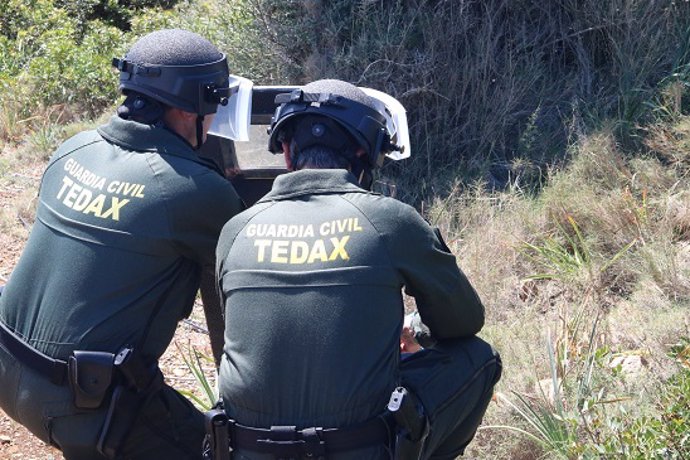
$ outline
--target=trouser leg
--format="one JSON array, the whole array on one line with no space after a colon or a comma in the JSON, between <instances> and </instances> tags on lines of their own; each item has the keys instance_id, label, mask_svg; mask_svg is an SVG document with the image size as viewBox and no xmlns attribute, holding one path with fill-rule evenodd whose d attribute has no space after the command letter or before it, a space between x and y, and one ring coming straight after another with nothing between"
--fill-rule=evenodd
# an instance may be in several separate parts
<instances>
[{"instance_id":1,"label":"trouser leg","mask_svg":"<svg viewBox=\"0 0 690 460\"><path fill-rule=\"evenodd\" d=\"M109 400L105 401L102 408L95 410L78 410L73 406L71 392L67 386L54 386L24 366L19 386L22 390L17 398L17 420L45 442L49 442L60 449L67 460L89 460L106 459L98 453L96 447L106 414ZM203 414L171 387L165 386L153 395L143 407L134 409L140 411L122 448L118 460L187 459L201 460L201 449L204 433ZM13 401L6 401L9 406Z\"/></svg>"},{"instance_id":2,"label":"trouser leg","mask_svg":"<svg viewBox=\"0 0 690 460\"><path fill-rule=\"evenodd\" d=\"M452 432L447 435L445 440L432 451L434 452L429 452L429 459L434 460L452 460L464 453L465 449L474 437L485 413L494 391L490 390L480 398L474 409Z\"/></svg>"},{"instance_id":3,"label":"trouser leg","mask_svg":"<svg viewBox=\"0 0 690 460\"><path fill-rule=\"evenodd\" d=\"M201 450L204 433L203 416L189 401L170 387L166 386L153 395L143 407L121 449L117 460L183 459L201 459ZM96 446L104 418L104 411L84 412L50 420L51 439L62 451L66 460L81 460L106 459L96 451Z\"/></svg>"},{"instance_id":4,"label":"trouser leg","mask_svg":"<svg viewBox=\"0 0 690 460\"><path fill-rule=\"evenodd\" d=\"M417 395L424 407L430 424L430 431L424 446L424 458L435 459L453 458L463 453L465 448L474 436L489 403L494 386L501 376L501 362L498 353L487 343L477 337L448 340L409 356L400 363L403 384Z\"/></svg>"},{"instance_id":5,"label":"trouser leg","mask_svg":"<svg viewBox=\"0 0 690 460\"><path fill-rule=\"evenodd\" d=\"M171 387L165 386L152 397L137 420L123 447L121 456L123 460L167 459L194 460L201 459L202 444L205 433L203 414L197 409L190 402Z\"/></svg>"},{"instance_id":6,"label":"trouser leg","mask_svg":"<svg viewBox=\"0 0 690 460\"><path fill-rule=\"evenodd\" d=\"M91 412L77 413L72 415L50 419L46 422L50 432L50 437L51 443L60 449L63 455L66 460L106 460L106 457L100 454L96 448L98 437L103 421L103 414L101 410L96 412Z\"/></svg>"}]
</instances>

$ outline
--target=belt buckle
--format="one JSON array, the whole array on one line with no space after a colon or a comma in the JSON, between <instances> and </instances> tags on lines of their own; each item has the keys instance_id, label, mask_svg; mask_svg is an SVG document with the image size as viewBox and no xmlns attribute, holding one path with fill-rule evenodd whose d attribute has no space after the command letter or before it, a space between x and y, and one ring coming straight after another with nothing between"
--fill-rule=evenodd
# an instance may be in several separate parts
<instances>
[{"instance_id":1,"label":"belt buckle","mask_svg":"<svg viewBox=\"0 0 690 460\"><path fill-rule=\"evenodd\" d=\"M324 460L326 453L326 444L322 437L323 429L322 427L310 427L300 431L302 438L305 442L305 454L307 458L319 460Z\"/></svg>"},{"instance_id":2,"label":"belt buckle","mask_svg":"<svg viewBox=\"0 0 690 460\"><path fill-rule=\"evenodd\" d=\"M256 440L258 445L269 446L275 448L278 453L276 456L277 460L293 460L299 457L304 456L310 459L319 460L324 460L326 452L326 444L322 437L323 428L319 427L312 427L301 430L297 430L295 426L271 426L270 431L265 438ZM286 456L282 456L281 450L288 450L290 453Z\"/></svg>"}]
</instances>

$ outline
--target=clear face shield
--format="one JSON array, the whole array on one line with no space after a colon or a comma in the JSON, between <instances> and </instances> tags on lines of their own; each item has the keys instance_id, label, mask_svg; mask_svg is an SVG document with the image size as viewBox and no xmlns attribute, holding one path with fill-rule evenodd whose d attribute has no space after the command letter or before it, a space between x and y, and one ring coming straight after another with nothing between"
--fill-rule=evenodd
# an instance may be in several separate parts
<instances>
[{"instance_id":1,"label":"clear face shield","mask_svg":"<svg viewBox=\"0 0 690 460\"><path fill-rule=\"evenodd\" d=\"M242 77L231 75L229 77L229 84L230 88L237 88L230 97L226 105L219 105L213 122L209 129L209 134L216 136L233 140L245 142L250 140L250 124L252 108L252 93L253 85L252 81Z\"/></svg>"},{"instance_id":2,"label":"clear face shield","mask_svg":"<svg viewBox=\"0 0 690 460\"><path fill-rule=\"evenodd\" d=\"M209 136L232 141L233 147L233 166L231 175L241 171L246 175L270 175L275 176L285 171L285 162L283 157L271 154L267 149L268 137L267 130L270 125L270 119L275 109L274 99L276 94L292 90L298 87L282 86L254 86L252 81L242 77L230 75L230 86L238 88L228 100L228 105L219 107L209 131Z\"/></svg>"},{"instance_id":3,"label":"clear face shield","mask_svg":"<svg viewBox=\"0 0 690 460\"><path fill-rule=\"evenodd\" d=\"M364 87L360 87L367 95L375 99L384 105L389 116L387 117L387 128L391 138L391 143L397 145L397 149L386 153L386 157L394 161L405 159L411 157L411 150L409 134L406 111L402 104L396 99L388 94L378 90Z\"/></svg>"}]
</instances>

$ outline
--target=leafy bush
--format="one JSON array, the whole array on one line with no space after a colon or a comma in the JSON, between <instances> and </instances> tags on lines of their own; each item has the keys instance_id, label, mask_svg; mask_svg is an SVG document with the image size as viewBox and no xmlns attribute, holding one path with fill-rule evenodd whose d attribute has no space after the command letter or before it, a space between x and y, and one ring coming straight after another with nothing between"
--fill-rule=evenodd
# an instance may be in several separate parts
<instances>
[{"instance_id":1,"label":"leafy bush","mask_svg":"<svg viewBox=\"0 0 690 460\"><path fill-rule=\"evenodd\" d=\"M65 9L69 15L78 19L81 32L85 31L87 22L94 20L98 20L124 31L130 31L132 21L135 15L146 9L153 8L157 9L160 8L168 9L173 7L179 0L55 0L55 5L59 8Z\"/></svg>"},{"instance_id":2,"label":"leafy bush","mask_svg":"<svg viewBox=\"0 0 690 460\"><path fill-rule=\"evenodd\" d=\"M645 415L638 417L631 417L624 410L620 417L613 417L607 421L612 435L591 446L590 450L593 455L620 456L627 459L682 458L690 451L690 340L683 338L678 344L672 347L669 354L681 365L680 370L661 386L657 403L658 413L654 415Z\"/></svg>"},{"instance_id":3,"label":"leafy bush","mask_svg":"<svg viewBox=\"0 0 690 460\"><path fill-rule=\"evenodd\" d=\"M279 80L280 70L270 58L262 59L262 55L270 55L268 42L259 38L259 32L254 26L252 12L245 1L231 2L179 2L175 0L78 0L74 2L62 0L8 0L0 4L0 87L3 95L0 105L0 139L17 140L23 132L41 128L45 123L45 114L52 106L62 106L65 112L61 118L61 122L69 122L72 117L93 117L112 104L118 97L116 75L111 66L112 57L124 54L131 43L144 34L160 28L179 27L195 31L207 37L227 53L231 71L266 84Z\"/></svg>"},{"instance_id":4,"label":"leafy bush","mask_svg":"<svg viewBox=\"0 0 690 460\"><path fill-rule=\"evenodd\" d=\"M116 97L116 81L113 77L110 62L112 56L121 52L123 35L119 30L98 21L89 22L82 36L78 31L79 22L63 9L55 8L50 0L39 0L32 5L21 0L8 0L0 14L1 21L6 26L0 39L0 48L9 52L0 54L0 84L3 94L3 106L8 109L20 110L19 118L27 118L53 105L68 104L76 106L78 111L90 115L98 113Z\"/></svg>"}]
</instances>

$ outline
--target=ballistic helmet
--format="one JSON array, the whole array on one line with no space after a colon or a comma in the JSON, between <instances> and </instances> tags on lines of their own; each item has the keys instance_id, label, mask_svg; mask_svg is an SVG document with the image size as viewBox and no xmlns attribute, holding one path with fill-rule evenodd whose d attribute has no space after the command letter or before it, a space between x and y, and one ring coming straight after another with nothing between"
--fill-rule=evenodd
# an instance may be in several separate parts
<instances>
[{"instance_id":1,"label":"ballistic helmet","mask_svg":"<svg viewBox=\"0 0 690 460\"><path fill-rule=\"evenodd\" d=\"M272 119L270 128L269 151L276 153L282 152L281 141L289 139L296 143L297 147L302 150L316 144L328 147L339 153L343 152L343 147L352 143L364 149L366 153L362 166L368 170L381 166L385 154L398 148L391 140L392 133L388 130L392 120L384 104L352 84L339 80L325 79L310 83L289 93L279 94L275 99L275 103L279 104Z\"/></svg>"},{"instance_id":2,"label":"ballistic helmet","mask_svg":"<svg viewBox=\"0 0 690 460\"><path fill-rule=\"evenodd\" d=\"M231 93L229 82L229 73L226 56L207 40L196 33L178 29L167 29L154 32L144 36L134 43L123 59L113 58L113 64L120 72L120 90L124 93L134 92L142 94L166 105L196 114L200 117L217 112L218 104L226 105Z\"/></svg>"}]
</instances>

